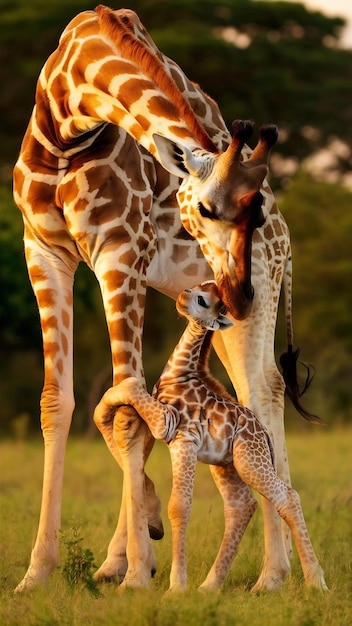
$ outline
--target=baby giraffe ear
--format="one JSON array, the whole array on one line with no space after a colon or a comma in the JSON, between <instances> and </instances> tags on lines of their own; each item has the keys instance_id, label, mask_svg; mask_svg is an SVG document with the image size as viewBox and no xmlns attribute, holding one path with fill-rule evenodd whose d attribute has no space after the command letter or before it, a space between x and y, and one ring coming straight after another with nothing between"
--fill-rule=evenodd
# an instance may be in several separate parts
<instances>
[{"instance_id":1,"label":"baby giraffe ear","mask_svg":"<svg viewBox=\"0 0 352 626\"><path fill-rule=\"evenodd\" d=\"M234 322L229 318L224 315L219 315L212 323L212 325L208 327L211 330L218 330L222 331L227 329L233 326Z\"/></svg>"}]
</instances>

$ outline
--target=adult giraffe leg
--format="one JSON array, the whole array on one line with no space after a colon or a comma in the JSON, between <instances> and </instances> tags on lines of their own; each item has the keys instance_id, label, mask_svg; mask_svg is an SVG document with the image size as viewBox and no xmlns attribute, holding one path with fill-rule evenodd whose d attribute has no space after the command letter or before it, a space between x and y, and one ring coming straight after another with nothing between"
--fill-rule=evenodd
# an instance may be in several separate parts
<instances>
[{"instance_id":1,"label":"adult giraffe leg","mask_svg":"<svg viewBox=\"0 0 352 626\"><path fill-rule=\"evenodd\" d=\"M153 443L150 433L134 411L126 408L117 411L113 408L107 412L95 411L95 420L113 456L123 469L124 475L124 484L119 520L114 534L109 546L107 558L94 576L98 580L126 577L126 585L133 586L146 585L146 571L148 571L148 585L151 571L155 569L155 562L151 555L152 550L145 521L148 513L150 521L150 535L159 540L163 535L163 527L160 514L161 506L152 482L144 473L144 464L150 453ZM141 351L145 292L145 272L143 255L132 254L133 263L129 266L119 265L119 258L115 251L107 252L101 251L94 269L100 284L110 336L115 384L132 375L137 376L139 381L144 381ZM123 245L121 234L119 244ZM131 431L127 432L130 424Z\"/></svg>"},{"instance_id":2,"label":"adult giraffe leg","mask_svg":"<svg viewBox=\"0 0 352 626\"><path fill-rule=\"evenodd\" d=\"M121 455L124 478L123 486L125 511L124 515L127 525L127 542L126 546L127 568L123 583L119 586L121 590L127 587L149 587L151 575L153 575L156 569L154 553L149 539L146 500L145 479L144 469L146 458L145 454L146 448L146 441L150 440L151 435L146 425L131 407L124 407L117 411L114 422L114 438Z\"/></svg>"},{"instance_id":3,"label":"adult giraffe leg","mask_svg":"<svg viewBox=\"0 0 352 626\"><path fill-rule=\"evenodd\" d=\"M264 344L265 348L261 355L262 361L262 370L260 374L264 379L262 385L262 401L258 395L259 402L252 402L252 409L269 431L274 446L276 471L278 475L285 484L291 485L289 464L286 443L284 418L285 404L285 386L283 378L277 367L274 350L276 320L277 316L277 304L279 297L279 287L281 283L283 266L277 268L277 278L272 281L274 292L267 296L266 311L266 317L269 321L265 328ZM264 533L265 553L263 566L259 577L252 591L256 592L265 589L275 589L280 586L290 571L292 554L292 539L289 527L284 520L279 518L275 508L266 497L262 497L262 505L264 521ZM265 397L269 399L266 409L265 402Z\"/></svg>"},{"instance_id":4,"label":"adult giraffe leg","mask_svg":"<svg viewBox=\"0 0 352 626\"><path fill-rule=\"evenodd\" d=\"M28 569L23 579L16 588L16 592L31 590L36 585L45 581L59 564L59 534L61 523L62 490L66 444L74 407L72 361L72 291L73 279L76 263L69 254L65 257L62 252L55 254L55 250L45 249L30 235L26 241L26 257L30 259L29 272L32 285L37 299L40 316L43 339L44 359L44 384L41 397L41 424L44 441L44 465L41 509L38 530Z\"/></svg>"},{"instance_id":5,"label":"adult giraffe leg","mask_svg":"<svg viewBox=\"0 0 352 626\"><path fill-rule=\"evenodd\" d=\"M121 426L124 408L117 411L112 407L110 413L99 409L99 404L94 415L95 422L101 433L111 453L124 472L122 498L119 519L113 536L109 544L106 559L94 575L94 579L98 581L109 581L117 579L120 583L125 576L128 568L127 552L128 532L126 489L124 462L124 455L122 455L120 447L115 440L114 433L119 428L114 426L115 422ZM160 501L155 492L153 483L144 472L144 491L143 500L146 506L149 534L153 539L160 539L163 535L163 529L161 517L161 506ZM143 463L145 463L155 443L148 429L144 432L140 429L143 436ZM135 423L138 418L134 414L131 421L133 426L130 435L138 433L138 429ZM149 574L155 570L155 563L152 563ZM153 561L154 557L151 553L148 561ZM152 548L150 543L150 552Z\"/></svg>"},{"instance_id":6,"label":"adult giraffe leg","mask_svg":"<svg viewBox=\"0 0 352 626\"><path fill-rule=\"evenodd\" d=\"M214 481L223 499L225 527L221 545L215 560L206 578L199 588L200 591L206 591L218 588L224 580L227 574L237 550L242 537L257 507L257 503L251 494L247 484L242 481L232 464L223 467L219 466L211 465L210 468Z\"/></svg>"}]
</instances>

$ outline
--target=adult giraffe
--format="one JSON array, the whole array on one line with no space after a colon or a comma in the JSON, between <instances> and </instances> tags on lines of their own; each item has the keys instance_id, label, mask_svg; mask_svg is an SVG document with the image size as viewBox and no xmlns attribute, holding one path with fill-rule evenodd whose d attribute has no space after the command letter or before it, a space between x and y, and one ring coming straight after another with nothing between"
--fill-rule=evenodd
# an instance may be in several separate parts
<instances>
[{"instance_id":1,"label":"adult giraffe","mask_svg":"<svg viewBox=\"0 0 352 626\"><path fill-rule=\"evenodd\" d=\"M215 104L190 82L173 62L162 56L132 11L113 11L101 5L94 11L86 11L73 19L62 34L57 50L50 56L39 77L35 105L14 172L14 197L23 214L26 259L40 314L44 354L44 385L41 400L41 421L45 444L43 491L38 533L27 572L17 591L28 589L45 580L59 562L58 532L60 527L64 453L74 405L72 361L72 289L75 270L82 259L92 268L100 284L110 336L115 384L132 375L144 380L142 362L142 332L146 283L176 297L180 290L212 276L195 242L179 237L180 223L175 198L180 176L185 177L186 187L178 194L186 226L198 240L214 272L222 297L235 317L242 318L254 312L233 335L233 342L217 348L242 400L251 406L264 402L263 414L278 446L279 471L288 477L283 428L283 383L273 360L273 338L282 269L289 254L289 234L266 185L262 190L266 223L256 238L252 257L256 298L252 300L250 244L254 228L263 223L260 188L267 170L265 163L276 134L273 128L264 129L256 151L242 164L239 153L252 128L249 123L237 124L230 146L223 154L220 148L231 141ZM144 463L153 445L150 433L130 409L122 409L99 426L111 453L124 469L124 494L118 527L108 549L108 557L96 575L101 579L125 574L125 585L148 585L153 558L147 536L147 519L143 489ZM290 566L274 520L266 522L266 564L257 587L271 588L281 583ZM148 499L148 520L152 537L163 536L158 501L150 479L144 478ZM231 351L236 351L236 367L232 362ZM247 356L258 356L258 363L253 363ZM197 188L190 198L191 185ZM263 316L258 329L258 314ZM248 352L250 342L256 347Z\"/></svg>"}]
</instances>

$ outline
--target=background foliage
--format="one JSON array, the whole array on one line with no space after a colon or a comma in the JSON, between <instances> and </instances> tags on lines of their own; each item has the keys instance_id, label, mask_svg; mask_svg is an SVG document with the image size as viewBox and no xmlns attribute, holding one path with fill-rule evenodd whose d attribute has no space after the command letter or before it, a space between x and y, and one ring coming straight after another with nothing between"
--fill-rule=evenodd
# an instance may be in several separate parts
<instances>
[{"instance_id":1,"label":"background foliage","mask_svg":"<svg viewBox=\"0 0 352 626\"><path fill-rule=\"evenodd\" d=\"M309 11L300 3L245 0L131 0L127 6L136 10L159 47L181 65L186 73L217 101L228 124L235 118L253 118L258 123L273 121L280 126L280 140L271 159L272 183L277 193L280 206L290 226L294 258L294 319L296 343L302 346L302 358L315 363L317 375L308 399L309 408L333 423L352 419L351 352L351 292L352 258L350 248L352 227L351 188L352 98L352 51L339 49L339 32L344 20ZM78 11L96 6L86 0L31 0L1 0L0 61L1 85L0 117L5 121L0 130L1 157L0 180L1 346L5 367L0 383L1 402L0 429L4 432L17 432L37 427L39 398L42 382L42 362L38 315L26 272L22 247L22 225L20 216L12 201L11 173L33 104L36 79L45 60L54 48L65 25ZM73 425L77 432L87 428L93 407L110 379L110 354L100 296L93 276L82 265L78 272L75 289L75 383L77 406ZM145 366L149 386L157 378L183 327L174 310L174 304L152 290L148 296L145 333ZM285 346L279 321L278 352ZM215 373L224 379L220 366L214 360ZM323 155L326 168L318 167Z\"/></svg>"}]
</instances>

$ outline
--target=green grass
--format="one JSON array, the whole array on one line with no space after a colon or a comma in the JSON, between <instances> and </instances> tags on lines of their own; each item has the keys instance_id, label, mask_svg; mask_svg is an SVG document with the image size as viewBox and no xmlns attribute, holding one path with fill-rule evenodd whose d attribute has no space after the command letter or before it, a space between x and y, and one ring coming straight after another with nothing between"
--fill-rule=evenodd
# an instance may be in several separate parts
<instances>
[{"instance_id":1,"label":"green grass","mask_svg":"<svg viewBox=\"0 0 352 626\"><path fill-rule=\"evenodd\" d=\"M154 542L159 569L148 591L130 591L119 595L114 584L101 587L102 597L94 597L86 586L72 590L66 582L61 569L57 570L45 586L21 597L15 596L12 591L25 572L36 531L41 494L42 442L38 440L26 442L2 442L0 449L1 515L0 620L1 626L56 626L93 626L117 624L121 626L194 626L200 624L204 626L349 626L352 622L352 578L351 574L352 530L352 468L350 447L352 428L340 430L302 428L301 432L287 435L293 485L300 493L307 523L314 545L323 566L330 592L325 595L302 586L302 574L296 553L293 559L292 575L278 592L252 596L249 591L260 570L263 548L261 510L257 512L246 533L228 577L220 592L204 596L197 593L197 586L202 582L218 548L222 531L222 505L206 466L199 465L192 512L188 535L189 591L182 596L163 598L167 589L171 555L171 540L166 508L171 482L170 463L166 446L158 443L148 464L148 472L154 480L164 505L165 538L160 542ZM92 552L96 564L101 565L116 522L121 491L121 474L101 440L85 441L70 438L67 452L62 521L63 532L67 534L75 525L79 524L82 550ZM65 545L62 545L62 564L65 559Z\"/></svg>"}]
</instances>

